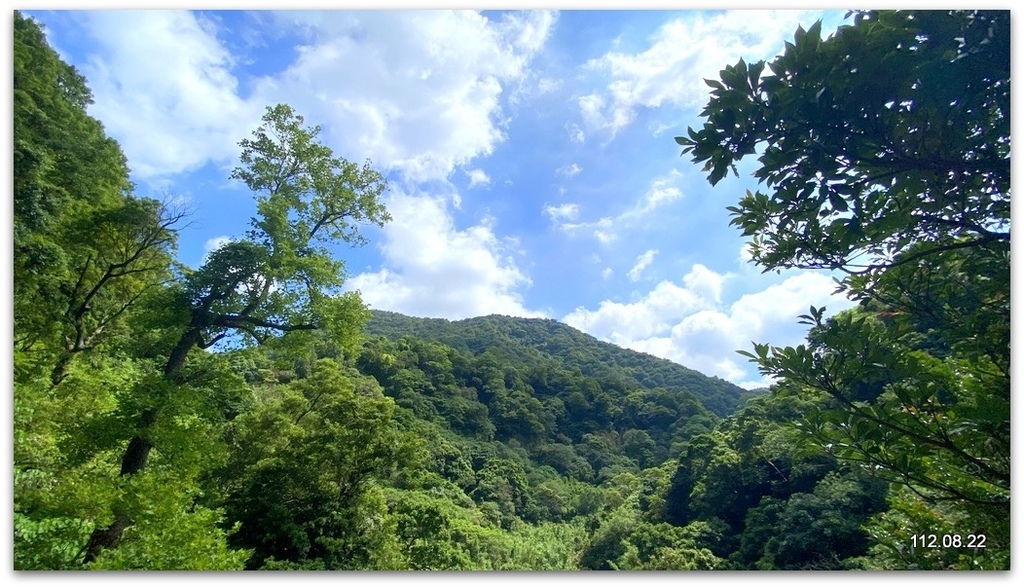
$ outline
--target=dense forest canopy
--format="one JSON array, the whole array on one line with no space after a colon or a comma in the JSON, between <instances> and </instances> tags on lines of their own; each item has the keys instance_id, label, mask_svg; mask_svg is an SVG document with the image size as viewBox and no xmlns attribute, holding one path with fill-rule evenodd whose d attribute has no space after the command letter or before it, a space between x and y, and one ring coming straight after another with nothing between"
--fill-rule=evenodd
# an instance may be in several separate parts
<instances>
[{"instance_id":1,"label":"dense forest canopy","mask_svg":"<svg viewBox=\"0 0 1024 588\"><path fill-rule=\"evenodd\" d=\"M344 247L365 244L364 227L389 223L382 172L337 156L289 105L269 106L253 134L239 139L239 164L229 176L247 186L257 207L246 234L213 250L197 269L176 261L177 234L189 213L138 192L121 148L85 110L92 100L87 80L50 48L38 22L14 12L13 352L14 566L16 570L144 569L149 570L549 570L1010 569L1009 11L867 11L823 39L820 24L799 30L774 61L728 65L714 81L703 126L675 139L715 185L746 158L756 159L760 188L730 206L735 225L751 239L753 262L766 271L791 267L831 269L858 307L827 318L822 308L808 309L806 343L784 349L760 344L742 352L776 383L755 393L667 361L607 344L556 321L491 315L457 322L368 310L356 292L345 292Z\"/></svg>"},{"instance_id":2,"label":"dense forest canopy","mask_svg":"<svg viewBox=\"0 0 1024 588\"><path fill-rule=\"evenodd\" d=\"M366 326L366 333L395 337L410 335L421 339L436 340L455 348L477 353L489 350L499 356L503 363L519 367L539 363L557 362L562 369L575 370L588 377L601 377L615 373L627 374L645 388L665 387L690 391L710 412L723 417L735 410L748 391L717 377L711 378L673 362L606 343L557 321L549 319L516 319L512 317L491 316L455 321L443 319L417 319L383 311L374 311Z\"/></svg>"}]
</instances>

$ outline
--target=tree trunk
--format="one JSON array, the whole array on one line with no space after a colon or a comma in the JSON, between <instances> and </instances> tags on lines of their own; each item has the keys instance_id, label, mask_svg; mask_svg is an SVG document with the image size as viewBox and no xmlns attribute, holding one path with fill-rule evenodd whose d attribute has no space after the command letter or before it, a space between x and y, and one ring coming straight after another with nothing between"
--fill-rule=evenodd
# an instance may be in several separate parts
<instances>
[{"instance_id":1,"label":"tree trunk","mask_svg":"<svg viewBox=\"0 0 1024 588\"><path fill-rule=\"evenodd\" d=\"M125 476L136 474L146 467L149 454L153 446L147 435L148 431L155 425L160 408L145 409L141 417L139 433L132 437L122 457L120 475ZM130 517L123 511L123 507L116 507L114 522L107 527L94 529L86 546L83 563L87 564L95 560L104 549L115 547L119 544L124 531L131 523ZM200 330L191 326L183 335L169 356L164 369L165 378L175 380L183 367L186 356L199 340Z\"/></svg>"},{"instance_id":2,"label":"tree trunk","mask_svg":"<svg viewBox=\"0 0 1024 588\"><path fill-rule=\"evenodd\" d=\"M83 562L87 564L95 560L103 549L116 547L119 543L124 531L129 525L131 521L127 513L120 508L115 507L115 515L114 522L106 528L96 528L91 535L87 545ZM131 475L139 472L144 468L148 460L148 456L153 446L151 442L140 434L131 439L123 455L120 474L122 476ZM155 410L142 416L144 421L155 421Z\"/></svg>"},{"instance_id":3,"label":"tree trunk","mask_svg":"<svg viewBox=\"0 0 1024 588\"><path fill-rule=\"evenodd\" d=\"M131 522L125 513L116 513L114 522L108 527L95 529L91 535L87 545L83 563L88 564L95 560L103 549L116 547L120 540L124 531Z\"/></svg>"},{"instance_id":4,"label":"tree trunk","mask_svg":"<svg viewBox=\"0 0 1024 588\"><path fill-rule=\"evenodd\" d=\"M122 462L120 475L123 476L134 474L142 470L145 466L148 460L148 456L152 447L152 443L140 436L135 436L130 441L123 457Z\"/></svg>"},{"instance_id":5,"label":"tree trunk","mask_svg":"<svg viewBox=\"0 0 1024 588\"><path fill-rule=\"evenodd\" d=\"M183 333L176 346L172 349L164 368L164 375L169 379L173 380L180 372L184 365L185 359L188 353L199 341L201 332L199 327L192 326Z\"/></svg>"},{"instance_id":6,"label":"tree trunk","mask_svg":"<svg viewBox=\"0 0 1024 588\"><path fill-rule=\"evenodd\" d=\"M57 361L51 373L51 388L55 387L63 381L67 375L67 370L73 356L72 352L64 352Z\"/></svg>"}]
</instances>

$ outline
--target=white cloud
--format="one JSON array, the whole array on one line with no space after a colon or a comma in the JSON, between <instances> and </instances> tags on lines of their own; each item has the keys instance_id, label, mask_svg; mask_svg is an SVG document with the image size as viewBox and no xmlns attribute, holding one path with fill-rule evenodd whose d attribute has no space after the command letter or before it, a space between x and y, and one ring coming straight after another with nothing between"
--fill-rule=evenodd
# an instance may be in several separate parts
<instances>
[{"instance_id":1,"label":"white cloud","mask_svg":"<svg viewBox=\"0 0 1024 588\"><path fill-rule=\"evenodd\" d=\"M559 205L548 205L544 207L543 212L547 215L557 224L561 224L565 221L570 221L575 220L578 215L579 207L576 203L567 203Z\"/></svg>"},{"instance_id":2,"label":"white cloud","mask_svg":"<svg viewBox=\"0 0 1024 588\"><path fill-rule=\"evenodd\" d=\"M359 274L348 280L347 286L361 291L364 301L372 308L390 310L412 315L456 319L496 313L519 316L543 316L543 312L526 309L518 290L531 282L506 252L511 243L496 236L490 219L462 230L456 229L442 197L393 193L386 205L394 220L385 226L382 250L386 266L379 271Z\"/></svg>"},{"instance_id":3,"label":"white cloud","mask_svg":"<svg viewBox=\"0 0 1024 588\"><path fill-rule=\"evenodd\" d=\"M618 240L619 237L617 233L612 232L598 229L593 232L595 238L604 245L608 245L613 243ZM602 219L602 222L609 220L607 219Z\"/></svg>"},{"instance_id":4,"label":"white cloud","mask_svg":"<svg viewBox=\"0 0 1024 588\"><path fill-rule=\"evenodd\" d=\"M653 262L654 258L658 253L658 250L654 249L649 249L639 256L637 258L634 265L627 273L629 280L636 283L640 278L643 271Z\"/></svg>"},{"instance_id":5,"label":"white cloud","mask_svg":"<svg viewBox=\"0 0 1024 588\"><path fill-rule=\"evenodd\" d=\"M554 216L547 206L545 210L559 229L571 234L581 231L588 232L604 245L613 243L619 239L619 230L631 228L639 224L657 210L683 197L681 190L673 184L683 175L674 169L665 175L654 179L644 194L629 208L615 216L604 216L595 221L574 222L579 215L579 207L574 204L571 217L563 216Z\"/></svg>"},{"instance_id":6,"label":"white cloud","mask_svg":"<svg viewBox=\"0 0 1024 588\"><path fill-rule=\"evenodd\" d=\"M707 302L694 293L670 281L662 281L641 299L630 303L624 303L606 300L601 302L597 310L591 310L580 307L563 318L564 322L597 337L619 345L628 346L635 341L652 337L671 328L673 319L708 307Z\"/></svg>"},{"instance_id":7,"label":"white cloud","mask_svg":"<svg viewBox=\"0 0 1024 588\"><path fill-rule=\"evenodd\" d=\"M586 136L580 126L574 123L567 123L565 127L567 131L569 138L572 142L581 144L585 142Z\"/></svg>"},{"instance_id":8,"label":"white cloud","mask_svg":"<svg viewBox=\"0 0 1024 588\"><path fill-rule=\"evenodd\" d=\"M664 24L651 36L649 45L645 50L630 54L617 51L611 51L588 62L583 68L602 76L606 83L600 90L581 96L577 100L584 126L590 131L605 130L613 137L620 130L635 120L639 108L655 108L668 104L698 109L706 101L708 89L702 79L718 79L718 72L727 64L734 64L742 57L749 62L773 57L781 51L784 41L791 39L798 25L810 26L820 15L814 12L789 10L773 11L752 11L742 10L719 13L688 13L686 17L675 19Z\"/></svg>"},{"instance_id":9,"label":"white cloud","mask_svg":"<svg viewBox=\"0 0 1024 588\"><path fill-rule=\"evenodd\" d=\"M690 273L684 276L684 284L688 289L697 293L702 297L715 303L721 302L722 285L730 276L730 274L719 274L709 269L701 264L694 264Z\"/></svg>"},{"instance_id":10,"label":"white cloud","mask_svg":"<svg viewBox=\"0 0 1024 588\"><path fill-rule=\"evenodd\" d=\"M478 186L485 186L490 184L490 178L482 169L470 169L465 171L466 174L470 181L469 186L471 188Z\"/></svg>"},{"instance_id":11,"label":"white cloud","mask_svg":"<svg viewBox=\"0 0 1024 588\"><path fill-rule=\"evenodd\" d=\"M204 250L205 256L222 247L233 240L228 236L218 236L208 239L204 244Z\"/></svg>"},{"instance_id":12,"label":"white cloud","mask_svg":"<svg viewBox=\"0 0 1024 588\"><path fill-rule=\"evenodd\" d=\"M673 169L667 175L654 179L644 197L631 208L620 215L620 220L633 220L648 215L656 209L683 197L683 193L674 184L683 174Z\"/></svg>"},{"instance_id":13,"label":"white cloud","mask_svg":"<svg viewBox=\"0 0 1024 588\"><path fill-rule=\"evenodd\" d=\"M279 24L306 32L310 40L296 61L283 74L266 79L257 87L258 94L292 102L333 131L330 137L348 153L357 153L378 163L402 171L409 180L418 181L445 178L456 167L489 153L505 138L500 98L505 88L524 79L529 61L543 46L555 21L555 14L542 11L509 13L494 21L477 12L432 10L428 11L376 11L278 12ZM305 89L297 97L294 87Z\"/></svg>"},{"instance_id":14,"label":"white cloud","mask_svg":"<svg viewBox=\"0 0 1024 588\"><path fill-rule=\"evenodd\" d=\"M238 96L238 84L232 73L234 58L218 41L213 24L190 12L149 10L130 11L96 10L81 13L98 48L81 66L96 99L89 113L102 120L108 133L118 140L134 173L145 179L196 170L211 160L221 162L237 156L237 142L248 133L261 114L256 107Z\"/></svg>"},{"instance_id":15,"label":"white cloud","mask_svg":"<svg viewBox=\"0 0 1024 588\"><path fill-rule=\"evenodd\" d=\"M412 181L444 179L456 168L490 152L504 139L501 97L506 88L521 82L533 57L545 45L557 16L544 10L508 13L495 20L473 11L282 11L263 19L261 35L280 38L290 32L305 38L293 61L255 81L244 97L234 73L236 61L214 22L189 11L87 11L83 17L98 49L81 65L97 100L90 112L105 123L108 132L120 142L136 175L149 179L195 170L210 162L229 166L238 153L237 142L251 133L268 104L289 103L309 124L323 125L323 137L340 155L359 161L370 157L376 166L401 171ZM247 45L260 46L262 41L246 31Z\"/></svg>"},{"instance_id":16,"label":"white cloud","mask_svg":"<svg viewBox=\"0 0 1024 588\"><path fill-rule=\"evenodd\" d=\"M562 87L562 80L555 80L548 78L543 78L537 81L537 89L538 93L543 94L553 92Z\"/></svg>"},{"instance_id":17,"label":"white cloud","mask_svg":"<svg viewBox=\"0 0 1024 588\"><path fill-rule=\"evenodd\" d=\"M735 350L749 350L752 341L777 345L796 345L805 338L806 327L797 323L796 317L807 312L809 306L827 306L829 314L853 306L847 299L832 294L836 286L827 275L810 272L796 273L753 293L743 295L730 303L722 301L722 285L732 274L719 274L696 263L679 284L664 280L635 302L625 303L604 300L595 311L581 307L564 317L563 321L596 337L622 346L669 359L707 374L721 377L746 387L760 387L768 384Z\"/></svg>"},{"instance_id":18,"label":"white cloud","mask_svg":"<svg viewBox=\"0 0 1024 588\"><path fill-rule=\"evenodd\" d=\"M562 167L556 170L558 174L570 179L582 172L582 168L578 163L574 163Z\"/></svg>"}]
</instances>

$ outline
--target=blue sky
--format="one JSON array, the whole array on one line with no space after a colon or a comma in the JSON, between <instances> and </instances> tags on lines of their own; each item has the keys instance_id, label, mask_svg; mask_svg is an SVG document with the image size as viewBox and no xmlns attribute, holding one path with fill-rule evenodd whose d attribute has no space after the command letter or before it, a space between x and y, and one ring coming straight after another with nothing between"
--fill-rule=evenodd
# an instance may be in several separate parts
<instances>
[{"instance_id":1,"label":"blue sky","mask_svg":"<svg viewBox=\"0 0 1024 588\"><path fill-rule=\"evenodd\" d=\"M96 100L89 111L124 148L140 194L177 199L195 211L180 235L179 261L197 267L211 246L242 235L254 210L252 195L228 177L238 158L237 143L255 129L266 106L287 102L312 125L322 125L322 139L339 155L360 163L367 158L390 179L385 201L394 219L387 227L365 229L370 244L337 252L347 263L349 287L359 289L368 306L414 315L456 319L493 313L558 319L604 340L670 359L748 387L765 383L750 363L733 352L755 341L783 345L799 344L805 332L795 319L812 305L838 310L851 304L831 294L835 286L826 273L797 271L764 274L745 259L744 242L725 209L755 185L749 165L713 188L672 139L699 124L708 89L702 81L742 57L749 62L776 56L798 27L823 19L826 32L842 24L844 11L524 11L171 11L24 11L44 24L51 44L86 77Z\"/></svg>"}]
</instances>

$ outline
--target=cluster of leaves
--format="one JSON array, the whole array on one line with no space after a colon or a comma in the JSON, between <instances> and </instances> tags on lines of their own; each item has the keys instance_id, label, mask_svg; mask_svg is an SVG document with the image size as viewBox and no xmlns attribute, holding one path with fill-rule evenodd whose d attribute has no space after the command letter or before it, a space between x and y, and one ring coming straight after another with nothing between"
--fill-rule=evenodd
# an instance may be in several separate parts
<instances>
[{"instance_id":1,"label":"cluster of leaves","mask_svg":"<svg viewBox=\"0 0 1024 588\"><path fill-rule=\"evenodd\" d=\"M881 11L856 13L853 24L843 26L830 38L822 40L820 22L806 30L799 29L784 53L772 61L749 64L742 61L721 71L721 81L709 80L713 96L701 115L708 118L703 127L676 139L696 162L704 163L712 185L721 180L738 161L757 152L760 165L754 174L772 193L749 193L730 209L736 215L732 222L752 238L752 260L766 268L803 267L867 270L940 251L1009 242L1009 108L1009 13L996 11ZM930 247L910 254L908 247L926 241Z\"/></svg>"},{"instance_id":2,"label":"cluster of leaves","mask_svg":"<svg viewBox=\"0 0 1024 588\"><path fill-rule=\"evenodd\" d=\"M759 165L754 174L770 192L747 193L732 210L733 221L751 241L753 260L767 271L786 268L829 269L842 274L838 289L861 303L858 308L828 319L814 307L801 319L811 327L806 344L782 349L759 344L745 354L788 393L823 395L829 400L806 416L803 434L841 460L894 485L891 509L870 525L877 542L867 567L972 568L1005 569L1008 563L1010 494L1010 16L1008 11L865 11L824 40L819 23L798 33L774 61L728 66L712 86L704 127L676 139L716 184L742 159L756 154ZM986 534L986 550L976 553L912 554L912 535L959 527L958 534Z\"/></svg>"},{"instance_id":3,"label":"cluster of leaves","mask_svg":"<svg viewBox=\"0 0 1024 588\"><path fill-rule=\"evenodd\" d=\"M823 401L794 395L770 395L752 400L710 432L692 438L680 456L667 491L663 517L675 525L705 524L719 532L710 549L723 560L721 567L740 569L845 569L858 566L850 559L864 554L868 546L868 534L861 529L871 515L885 510L886 485L855 469L842 468L833 457L805 441L794 423L803 415L815 409Z\"/></svg>"},{"instance_id":4,"label":"cluster of leaves","mask_svg":"<svg viewBox=\"0 0 1024 588\"><path fill-rule=\"evenodd\" d=\"M14 15L14 187L13 253L15 348L33 350L39 361L49 364L53 383L61 381L73 357L94 348L125 343L119 328L129 307L170 277L170 264L176 241L172 228L182 217L182 211L172 210L155 199L134 197L125 158L117 143L105 135L102 125L84 111L93 99L83 77L48 46L43 32L33 21Z\"/></svg>"}]
</instances>

